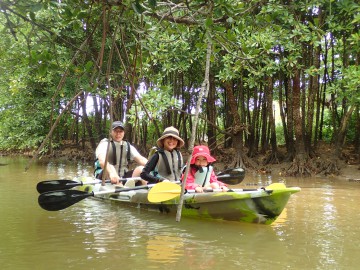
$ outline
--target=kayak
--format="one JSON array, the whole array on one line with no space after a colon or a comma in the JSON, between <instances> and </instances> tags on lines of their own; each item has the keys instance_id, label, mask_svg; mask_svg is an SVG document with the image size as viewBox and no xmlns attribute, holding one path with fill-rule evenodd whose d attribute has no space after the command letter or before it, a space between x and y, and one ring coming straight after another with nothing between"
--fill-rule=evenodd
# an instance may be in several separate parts
<instances>
[{"instance_id":1,"label":"kayak","mask_svg":"<svg viewBox=\"0 0 360 270\"><path fill-rule=\"evenodd\" d=\"M262 224L270 224L274 222L284 209L291 195L300 191L300 187L287 187L281 183L274 183L264 188L250 189L231 189L227 192L216 191L199 193L190 190L183 194L183 204L181 216L195 218L211 220L216 220L237 221ZM165 183L155 184L160 187L155 191L156 187L150 187L145 189L140 187L130 188L128 192L125 188L118 192L114 186L109 184L104 185L96 184L87 185L85 181L91 181L92 178L82 177L81 181L85 184L77 188L81 192L86 192L86 194L92 194L94 198L132 207L154 210L167 215L176 215L178 206L180 199L180 184L178 189L161 188L160 186ZM149 195L154 191L155 200L149 200ZM168 183L168 185L175 185L174 183Z\"/></svg>"}]
</instances>

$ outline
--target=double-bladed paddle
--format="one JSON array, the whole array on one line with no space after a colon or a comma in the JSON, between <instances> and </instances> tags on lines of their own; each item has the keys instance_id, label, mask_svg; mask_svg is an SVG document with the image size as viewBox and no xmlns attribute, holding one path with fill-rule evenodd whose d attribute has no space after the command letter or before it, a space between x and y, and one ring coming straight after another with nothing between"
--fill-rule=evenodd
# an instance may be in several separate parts
<instances>
[{"instance_id":1,"label":"double-bladed paddle","mask_svg":"<svg viewBox=\"0 0 360 270\"><path fill-rule=\"evenodd\" d=\"M282 183L274 183L264 187L259 188L239 189L230 189L226 192L238 192L255 191L262 190L270 194L275 190L279 190L287 188L286 187L286 185ZM205 194L206 193L213 192L223 192L223 190L221 189L214 189L208 188L210 189L204 189ZM188 193L196 193L196 191L194 190L187 190Z\"/></svg>"},{"instance_id":2,"label":"double-bladed paddle","mask_svg":"<svg viewBox=\"0 0 360 270\"><path fill-rule=\"evenodd\" d=\"M90 181L85 182L72 180L64 179L60 180L48 180L39 182L36 187L38 192L41 193L52 191L63 190L71 189L71 188L79 186L97 184L102 182L101 180L97 179ZM141 178L139 177L136 177L132 178L121 178L120 181L125 182L129 180L141 180ZM110 183L111 181L106 179L105 183Z\"/></svg>"},{"instance_id":3,"label":"double-bladed paddle","mask_svg":"<svg viewBox=\"0 0 360 270\"><path fill-rule=\"evenodd\" d=\"M38 202L40 206L44 209L48 211L56 211L61 210L67 208L76 203L86 198L96 196L108 194L113 194L127 191L143 189L150 189L148 196L148 201L154 203L164 202L165 201L170 200L179 196L181 192L181 188L178 184L171 182L162 182L156 184L140 186L129 188L121 188L113 190L100 191L96 192L87 192L76 190L63 190L51 191L40 194L38 198ZM270 193L275 190L283 189L287 187L282 183L273 183L265 188L265 191ZM237 189L235 190L228 190L231 191L255 191L259 189ZM188 192L194 192L193 190Z\"/></svg>"},{"instance_id":4,"label":"double-bladed paddle","mask_svg":"<svg viewBox=\"0 0 360 270\"><path fill-rule=\"evenodd\" d=\"M178 188L170 186L167 186L163 185L165 186L154 187L149 191L148 198L149 202L157 203L166 201L175 198L180 195L181 191L180 187ZM286 188L285 184L281 183L274 183L272 184L271 184L265 188L253 189L231 189L226 192L233 192L252 191L256 191L262 189L269 194L270 194L275 190L285 189ZM211 192L224 192L220 189L210 189L206 190L205 188L204 193ZM195 190L187 190L188 193L196 193Z\"/></svg>"},{"instance_id":5,"label":"double-bladed paddle","mask_svg":"<svg viewBox=\"0 0 360 270\"><path fill-rule=\"evenodd\" d=\"M163 182L158 184L157 184L152 188L150 190L147 197L149 202L153 202L153 203L166 201L175 198L180 195L181 191L181 186L173 183L171 182Z\"/></svg>"},{"instance_id":6,"label":"double-bladed paddle","mask_svg":"<svg viewBox=\"0 0 360 270\"><path fill-rule=\"evenodd\" d=\"M85 182L65 179L60 180L48 180L42 181L38 183L36 188L39 193L50 192L48 191L66 190L75 187L79 186L96 184L101 183L101 180L97 179L90 181ZM218 180L223 182L223 183L231 185L235 185L241 183L245 177L245 173L244 169L240 168L231 168L217 174ZM125 182L128 180L141 180L141 177L135 177L133 178L121 178L120 181ZM105 183L110 183L110 180L106 180Z\"/></svg>"},{"instance_id":7,"label":"double-bladed paddle","mask_svg":"<svg viewBox=\"0 0 360 270\"><path fill-rule=\"evenodd\" d=\"M226 169L225 171L223 171L218 173L217 176L218 180L221 181L226 184L231 185L236 185L240 183L244 180L245 176L245 171L243 168L239 167L235 168Z\"/></svg>"},{"instance_id":8,"label":"double-bladed paddle","mask_svg":"<svg viewBox=\"0 0 360 270\"><path fill-rule=\"evenodd\" d=\"M150 191L155 188L152 192L152 197L161 196L162 201L171 199L179 195L180 191L175 193L173 191L181 190L180 186L177 184L169 182L162 182L156 184L140 186L129 188L121 188L113 190L100 191L96 192L90 192L90 193L82 191L70 189L71 190L63 190L51 191L40 194L38 198L39 206L48 211L56 211L64 209L86 198L101 195L109 194L113 194L127 191L143 189L150 189ZM165 196L167 196L165 199L164 194L165 194L164 190L168 191Z\"/></svg>"}]
</instances>

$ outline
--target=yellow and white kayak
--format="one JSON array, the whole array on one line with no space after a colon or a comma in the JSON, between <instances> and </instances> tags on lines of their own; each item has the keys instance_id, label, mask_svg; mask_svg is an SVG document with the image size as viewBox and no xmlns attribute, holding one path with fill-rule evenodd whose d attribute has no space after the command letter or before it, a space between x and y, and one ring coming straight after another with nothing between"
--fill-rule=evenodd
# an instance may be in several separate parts
<instances>
[{"instance_id":1,"label":"yellow and white kayak","mask_svg":"<svg viewBox=\"0 0 360 270\"><path fill-rule=\"evenodd\" d=\"M241 221L253 223L270 224L274 222L284 209L291 195L302 190L298 187L287 187L281 183L274 183L264 188L252 189L232 189L227 192L216 191L201 193L196 193L190 190L183 194L183 200L182 217L187 217L218 220L237 221ZM124 189L117 193L115 186L96 184L86 185L86 179L82 179L84 185L79 188L82 192L92 193L94 198L96 198L134 207L143 208L154 210L167 214L176 214L181 191L180 185L167 182L147 186L143 188L139 187Z\"/></svg>"}]
</instances>

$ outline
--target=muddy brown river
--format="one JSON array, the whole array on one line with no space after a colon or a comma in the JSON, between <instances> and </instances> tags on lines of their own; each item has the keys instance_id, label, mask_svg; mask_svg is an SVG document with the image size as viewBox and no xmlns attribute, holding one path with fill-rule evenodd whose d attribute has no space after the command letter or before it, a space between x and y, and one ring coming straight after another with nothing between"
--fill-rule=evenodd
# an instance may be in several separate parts
<instances>
[{"instance_id":1,"label":"muddy brown river","mask_svg":"<svg viewBox=\"0 0 360 270\"><path fill-rule=\"evenodd\" d=\"M142 269L296 269L358 269L360 262L359 250L360 246L360 210L360 183L335 180L331 178L278 178L274 176L248 175L240 187L257 185L262 186L272 182L283 181L289 186L300 186L302 190L291 197L286 208L276 222L271 225L260 225L237 222L205 221L182 218L180 222L176 222L173 216L86 199L64 210L51 212L46 211L38 206L36 184L43 180L66 179L84 175L91 175L93 169L91 164L58 161L33 163L28 172L23 172L29 159L19 158L0 157L0 269L50 269L54 270L61 269Z\"/></svg>"}]
</instances>

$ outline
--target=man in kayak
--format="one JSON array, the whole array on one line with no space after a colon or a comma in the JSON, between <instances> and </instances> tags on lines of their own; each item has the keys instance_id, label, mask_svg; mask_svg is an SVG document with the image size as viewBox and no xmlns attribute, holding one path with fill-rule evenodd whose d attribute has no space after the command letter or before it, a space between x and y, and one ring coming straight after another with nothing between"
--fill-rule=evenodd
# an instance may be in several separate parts
<instances>
[{"instance_id":1,"label":"man in kayak","mask_svg":"<svg viewBox=\"0 0 360 270\"><path fill-rule=\"evenodd\" d=\"M149 158L149 160L143 169L141 174L141 178L145 180L149 183L157 183L161 181L167 180L172 181L179 181L181 176L181 172L183 165L183 158L181 152L178 150L184 145L184 141L179 137L179 132L176 128L171 126L165 129L161 137L157 141L158 148L156 152Z\"/></svg>"},{"instance_id":2,"label":"man in kayak","mask_svg":"<svg viewBox=\"0 0 360 270\"><path fill-rule=\"evenodd\" d=\"M225 192L229 190L227 186L222 182L218 180L214 172L212 164L216 159L210 155L209 147L203 145L199 145L194 147L190 163L190 168L189 172L187 176L186 185L186 190L194 190L197 192L201 193L208 189L220 189Z\"/></svg>"},{"instance_id":3,"label":"man in kayak","mask_svg":"<svg viewBox=\"0 0 360 270\"><path fill-rule=\"evenodd\" d=\"M116 121L112 123L111 136L110 142L107 138L101 140L96 149L95 156L96 154L95 169L95 178L102 179L103 170L105 166L106 154L107 152L106 177L110 178L112 184L118 184L122 186L121 182L119 183L119 179L122 177L126 178L131 177L139 177L142 170L147 161L147 159L140 154L135 147L128 142L123 140L125 134L125 130L124 125L121 121ZM129 164L132 160L140 165L133 170L129 170ZM144 180L142 184L146 184Z\"/></svg>"}]
</instances>

